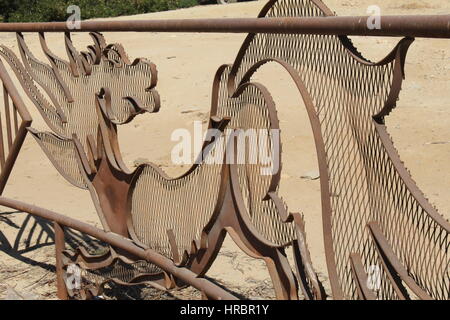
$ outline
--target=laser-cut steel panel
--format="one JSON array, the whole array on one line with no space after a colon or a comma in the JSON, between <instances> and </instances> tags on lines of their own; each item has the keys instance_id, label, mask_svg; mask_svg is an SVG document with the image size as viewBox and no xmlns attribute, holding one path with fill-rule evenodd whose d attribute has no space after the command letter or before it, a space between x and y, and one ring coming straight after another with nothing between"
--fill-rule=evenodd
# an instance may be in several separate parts
<instances>
[{"instance_id":1,"label":"laser-cut steel panel","mask_svg":"<svg viewBox=\"0 0 450 320\"><path fill-rule=\"evenodd\" d=\"M396 104L403 80L406 55L415 35L424 36L420 29L429 20L418 18L408 20L395 33L407 36L381 61L374 63L361 56L348 37L318 28L286 33L296 17L309 17L309 23L335 15L319 0L270 0L262 10L259 21L248 27L244 21L236 21L228 30L251 27L262 32L248 35L233 64L221 66L216 74L213 87L210 126L220 131L256 129L268 132L279 129L275 105L267 88L251 80L256 71L266 63L277 63L288 72L300 93L309 117L316 145L320 174L325 251L333 299L448 299L450 286L449 253L449 223L429 204L404 167L386 130L384 121ZM22 34L17 34L23 64L4 46L0 52L12 68L54 133L50 134L31 131L61 173L75 185L89 189L105 230L132 240L133 245L164 257L175 265L202 277L213 263L227 232L245 254L266 261L277 299L326 299L325 293L312 265L302 215L291 212L278 194L281 171L262 176L259 164L209 164L205 158L180 177L172 179L152 164L144 164L131 172L123 163L117 138L117 125L126 123L143 111L155 112L160 107L156 90L156 70L153 64L137 60L131 64L119 45L107 45L100 34L92 34L94 42L87 52L77 53L67 32L64 39L70 61L64 62L49 51L43 33L39 34L42 47L51 65L40 63L27 48ZM99 293L104 282L110 280L125 284L148 282L156 287L169 289L182 285L169 266L155 268L152 260L113 246L102 256L91 256L81 248L74 254L64 253L58 245L58 271L63 273L62 261L79 263L93 274L92 286L84 292L85 298ZM353 28L352 18L342 20L328 19L350 34L376 35ZM379 266L379 289L369 288L367 270ZM181 22L175 30L202 31L202 22ZM437 36L447 34L440 17L435 20L436 26L426 29ZM127 69L147 75L133 83L125 74ZM209 148L225 139L223 135L213 142L205 141L203 149L210 158ZM284 25L261 28L261 22L279 19ZM78 103L89 116L85 119L71 109ZM295 261L292 267L284 253L287 248L293 249ZM377 34L392 35L394 24ZM161 32L172 28L170 24L161 23ZM45 90L50 101L41 96L38 90ZM18 205L1 198L0 204ZM416 20L415 31L407 24ZM229 140L228 147L236 148L235 142ZM129 266L132 273L121 272Z\"/></svg>"}]
</instances>

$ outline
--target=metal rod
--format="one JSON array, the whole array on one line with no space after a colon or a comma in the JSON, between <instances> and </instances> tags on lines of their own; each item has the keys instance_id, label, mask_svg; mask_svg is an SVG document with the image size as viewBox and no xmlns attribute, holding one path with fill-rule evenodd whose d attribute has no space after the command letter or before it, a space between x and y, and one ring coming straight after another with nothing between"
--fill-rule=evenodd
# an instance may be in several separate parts
<instances>
[{"instance_id":1,"label":"metal rod","mask_svg":"<svg viewBox=\"0 0 450 320\"><path fill-rule=\"evenodd\" d=\"M12 147L13 139L12 141L11 123L11 119L9 101L9 95L7 90L5 86L3 86L4 105L5 113L5 119L7 131L7 138L8 150L10 151Z\"/></svg>"},{"instance_id":2,"label":"metal rod","mask_svg":"<svg viewBox=\"0 0 450 320\"><path fill-rule=\"evenodd\" d=\"M1 116L1 112L0 114L0 164L2 171L4 170L5 162L5 150L3 134L3 125Z\"/></svg>"},{"instance_id":3,"label":"metal rod","mask_svg":"<svg viewBox=\"0 0 450 320\"><path fill-rule=\"evenodd\" d=\"M358 296L360 300L376 300L377 298L374 293L368 287L368 277L365 271L364 264L363 266L360 254L352 253L350 256L350 262L352 273L356 286Z\"/></svg>"},{"instance_id":4,"label":"metal rod","mask_svg":"<svg viewBox=\"0 0 450 320\"><path fill-rule=\"evenodd\" d=\"M320 17L272 18L246 18L224 19L175 19L165 20L119 21L82 21L79 29L73 30L64 22L32 23L0 23L0 32L95 32L181 32L222 33L255 33L306 34L372 36L402 36L436 38L450 38L450 15L406 15L402 16L381 16L381 29L368 29L367 23L370 18L366 16Z\"/></svg>"},{"instance_id":5,"label":"metal rod","mask_svg":"<svg viewBox=\"0 0 450 320\"><path fill-rule=\"evenodd\" d=\"M28 132L27 128L30 124L30 122L23 121L19 128L17 136L12 146L8 151L8 153L4 167L2 169L0 176L0 194L2 194L6 185L20 150L25 140L26 136Z\"/></svg>"},{"instance_id":6,"label":"metal rod","mask_svg":"<svg viewBox=\"0 0 450 320\"><path fill-rule=\"evenodd\" d=\"M10 77L2 61L0 59L0 78L3 83L3 85L12 101L14 103L15 107L19 113L19 114L23 121L30 122L33 120L27 108L18 91L16 86Z\"/></svg>"},{"instance_id":7,"label":"metal rod","mask_svg":"<svg viewBox=\"0 0 450 320\"><path fill-rule=\"evenodd\" d=\"M55 222L62 226L84 233L109 244L114 247L122 249L157 266L188 284L206 293L209 298L216 299L236 300L237 298L223 289L211 282L203 278L199 278L194 272L182 267L178 267L169 259L150 249L145 249L137 246L131 240L111 232L106 232L88 224L57 213L49 210L8 198L0 197L0 206L4 206L28 213L35 216L38 216L44 219Z\"/></svg>"},{"instance_id":8,"label":"metal rod","mask_svg":"<svg viewBox=\"0 0 450 320\"><path fill-rule=\"evenodd\" d=\"M57 282L56 280L57 290L57 295L59 299L64 300L68 300L68 295L67 288L65 284L64 276L63 261L63 253L65 249L65 236L64 229L61 225L54 221L55 245L55 258L56 274Z\"/></svg>"},{"instance_id":9,"label":"metal rod","mask_svg":"<svg viewBox=\"0 0 450 320\"><path fill-rule=\"evenodd\" d=\"M14 134L17 135L19 127L18 122L18 113L17 108L14 102L13 103L13 107L12 109L14 121Z\"/></svg>"}]
</instances>

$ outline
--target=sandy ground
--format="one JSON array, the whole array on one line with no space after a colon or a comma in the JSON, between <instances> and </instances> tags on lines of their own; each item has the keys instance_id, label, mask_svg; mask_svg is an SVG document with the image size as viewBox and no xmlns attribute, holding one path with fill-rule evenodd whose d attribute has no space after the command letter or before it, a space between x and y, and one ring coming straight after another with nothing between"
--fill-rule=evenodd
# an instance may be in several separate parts
<instances>
[{"instance_id":1,"label":"sandy ground","mask_svg":"<svg viewBox=\"0 0 450 320\"><path fill-rule=\"evenodd\" d=\"M140 116L129 125L120 129L121 148L129 167L140 157L156 163L172 174L183 172L186 168L172 167L170 161L170 152L175 143L170 141L171 132L179 127L193 130L193 121L206 119L209 110L213 75L221 64L232 63L245 35L205 34L105 33L108 42L119 42L124 45L130 57L146 57L158 65L159 77L158 90L162 98L162 108L158 114ZM450 41L417 39L410 50L406 65L406 78L397 108L387 119L387 124L396 146L415 180L430 200L448 220L450 209L448 194L450 183ZM316 270L327 287L321 224L319 181L301 178L318 172L310 126L297 92L280 69L269 67L258 73L258 80L268 87L277 104L281 124L284 153L281 192L291 211L303 212L305 216L308 240ZM51 226L47 223L4 208L0 214L0 297L47 299L55 298L53 244ZM100 225L88 193L71 186L58 174L32 139L28 136L5 192L6 196L42 206L98 226ZM208 276L246 297L255 298L272 298L273 294L267 272L263 263L246 256L228 239ZM116 18L121 19L250 17L255 17L266 1L255 1L224 6L210 5L175 11ZM441 14L450 12L450 1L377 0L383 14ZM114 287L109 293L111 298L147 298L151 299L198 298L198 293L192 289L169 293L160 293L148 288L127 289ZM355 42L362 53L372 60L379 60L391 50L398 39L354 38ZM367 8L374 0L350 1L327 0L326 4L340 15L365 15ZM64 57L63 35L48 35L52 51ZM42 57L36 35L28 35L28 44L38 57ZM0 34L0 42L17 50L13 34ZM87 35L75 35L74 40L79 49L90 43ZM30 107L37 128L45 128L35 108ZM269 81L269 75L277 81Z\"/></svg>"}]
</instances>

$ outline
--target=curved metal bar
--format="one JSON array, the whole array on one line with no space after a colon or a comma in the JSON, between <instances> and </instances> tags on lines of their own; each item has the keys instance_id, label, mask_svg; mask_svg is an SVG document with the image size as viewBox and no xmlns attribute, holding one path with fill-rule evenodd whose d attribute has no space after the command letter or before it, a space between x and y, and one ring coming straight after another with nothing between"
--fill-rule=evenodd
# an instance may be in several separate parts
<instances>
[{"instance_id":1,"label":"curved metal bar","mask_svg":"<svg viewBox=\"0 0 450 320\"><path fill-rule=\"evenodd\" d=\"M399 280L403 281L420 299L427 300L432 300L432 297L422 288L416 283L414 279L409 276L408 272L397 257L382 232L377 222L368 222L368 227L375 242L384 267L388 272L392 281L396 284L397 290L401 291L401 297L408 298L408 295L406 291Z\"/></svg>"},{"instance_id":2,"label":"curved metal bar","mask_svg":"<svg viewBox=\"0 0 450 320\"><path fill-rule=\"evenodd\" d=\"M75 147L72 139L68 139L62 138L57 135L50 132L40 132L33 128L29 127L27 129L38 144L40 146L44 153L56 169L69 183L82 189L86 189L86 185L79 181L69 174L64 168L63 164L55 158L52 152L48 148L42 140L43 135L50 137L62 143L65 143L73 148L73 151L75 151Z\"/></svg>"},{"instance_id":3,"label":"curved metal bar","mask_svg":"<svg viewBox=\"0 0 450 320\"><path fill-rule=\"evenodd\" d=\"M69 66L72 73L72 76L76 78L81 76L81 74L79 68L83 65L80 59L80 55L77 50L74 46L71 39L71 33L69 32L65 32L64 36L64 40L66 52L69 59ZM85 71L84 69L85 75L90 75L90 72Z\"/></svg>"},{"instance_id":4,"label":"curved metal bar","mask_svg":"<svg viewBox=\"0 0 450 320\"><path fill-rule=\"evenodd\" d=\"M450 233L450 224L436 209L426 198L421 190L420 190L401 160L397 151L390 137L386 127L383 122L381 122L374 116L374 125L385 149L389 157L397 172L414 198L428 215L442 228L448 233Z\"/></svg>"},{"instance_id":5,"label":"curved metal bar","mask_svg":"<svg viewBox=\"0 0 450 320\"><path fill-rule=\"evenodd\" d=\"M364 269L360 255L355 253L350 254L350 259L353 277L356 284L359 300L377 300L375 294L367 287L368 279L367 275Z\"/></svg>"},{"instance_id":6,"label":"curved metal bar","mask_svg":"<svg viewBox=\"0 0 450 320\"><path fill-rule=\"evenodd\" d=\"M315 300L326 300L326 296L325 290L314 269L309 250L307 245L305 227L303 219L299 214L293 214L296 226L297 235L297 239L293 241L293 250L298 279L304 295L306 299Z\"/></svg>"},{"instance_id":7,"label":"curved metal bar","mask_svg":"<svg viewBox=\"0 0 450 320\"><path fill-rule=\"evenodd\" d=\"M25 42L24 37L22 33L16 33L16 36L20 53L21 55L23 64L28 73L31 77L45 92L49 98L56 112L61 119L62 123L65 123L67 120L66 116L62 109L61 105L54 94L47 85L47 84L43 82L41 78L37 76L30 63L35 63L45 70L50 74L56 76L54 73L52 68L48 65L35 58L31 51L29 49Z\"/></svg>"},{"instance_id":8,"label":"curved metal bar","mask_svg":"<svg viewBox=\"0 0 450 320\"><path fill-rule=\"evenodd\" d=\"M67 68L71 68L70 67L69 63L61 59L51 52L47 45L44 33L40 32L39 34L39 38L42 50L47 57L50 63L58 84L60 85L66 97L68 103L75 102L71 92L67 85L64 81L59 71L58 72L57 62L67 66Z\"/></svg>"}]
</instances>

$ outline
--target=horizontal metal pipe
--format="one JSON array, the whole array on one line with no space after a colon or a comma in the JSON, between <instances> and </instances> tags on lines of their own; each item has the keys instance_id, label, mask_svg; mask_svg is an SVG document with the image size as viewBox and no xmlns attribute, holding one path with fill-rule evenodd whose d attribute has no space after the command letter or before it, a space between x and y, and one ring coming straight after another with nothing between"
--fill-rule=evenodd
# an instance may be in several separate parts
<instances>
[{"instance_id":1,"label":"horizontal metal pipe","mask_svg":"<svg viewBox=\"0 0 450 320\"><path fill-rule=\"evenodd\" d=\"M265 33L298 34L343 35L368 36L391 36L400 37L404 36L434 38L450 38L450 15L415 15L393 16L381 16L381 28L372 30L367 27L368 16L319 17L271 18L209 19L188 19L120 21L82 21L78 30L69 29L68 25L64 22L34 23L0 23L0 32L64 32L69 31L92 32L182 32L221 33Z\"/></svg>"},{"instance_id":2,"label":"horizontal metal pipe","mask_svg":"<svg viewBox=\"0 0 450 320\"><path fill-rule=\"evenodd\" d=\"M204 292L209 298L216 299L236 300L237 298L223 289L211 282L199 277L194 273L187 269L182 267L178 267L169 259L152 250L141 248L134 244L131 240L114 233L103 231L91 225L71 218L46 209L8 198L0 197L0 206L3 206L28 213L59 224L62 226L84 233L109 244L114 247L122 249L140 258L152 263L186 283Z\"/></svg>"}]
</instances>

